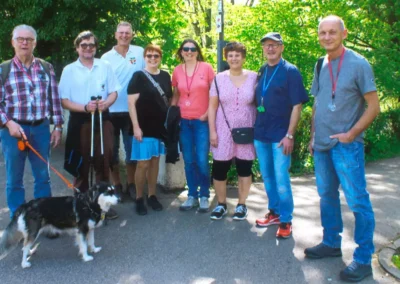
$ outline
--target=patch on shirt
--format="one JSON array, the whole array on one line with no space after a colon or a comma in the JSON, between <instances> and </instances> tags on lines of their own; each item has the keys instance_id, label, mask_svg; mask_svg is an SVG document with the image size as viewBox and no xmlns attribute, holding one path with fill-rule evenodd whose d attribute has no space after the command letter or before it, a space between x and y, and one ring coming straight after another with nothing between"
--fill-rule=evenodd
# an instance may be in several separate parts
<instances>
[{"instance_id":1,"label":"patch on shirt","mask_svg":"<svg viewBox=\"0 0 400 284\"><path fill-rule=\"evenodd\" d=\"M105 84L102 84L101 86L101 90L104 91L105 91Z\"/></svg>"},{"instance_id":2,"label":"patch on shirt","mask_svg":"<svg viewBox=\"0 0 400 284\"><path fill-rule=\"evenodd\" d=\"M43 72L39 72L38 75L39 79L42 81L47 81L46 74Z\"/></svg>"},{"instance_id":3,"label":"patch on shirt","mask_svg":"<svg viewBox=\"0 0 400 284\"><path fill-rule=\"evenodd\" d=\"M129 60L131 64L136 64L136 58L135 57L131 57L130 60Z\"/></svg>"}]
</instances>

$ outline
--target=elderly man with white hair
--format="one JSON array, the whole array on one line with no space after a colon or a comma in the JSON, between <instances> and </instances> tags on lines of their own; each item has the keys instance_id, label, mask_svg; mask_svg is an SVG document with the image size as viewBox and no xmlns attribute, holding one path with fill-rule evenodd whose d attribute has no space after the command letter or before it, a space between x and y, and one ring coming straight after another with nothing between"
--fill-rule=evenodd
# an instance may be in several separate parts
<instances>
[{"instance_id":1,"label":"elderly man with white hair","mask_svg":"<svg viewBox=\"0 0 400 284\"><path fill-rule=\"evenodd\" d=\"M6 188L7 199L11 218L19 206L25 202L25 192L23 182L23 177L26 157L29 159L34 177L34 198L51 197L49 170L47 165L40 160L38 156L31 151L20 151L17 145L18 141L24 133L33 147L48 161L51 143L54 148L60 144L63 121L61 103L54 71L52 65L34 56L33 53L36 46L37 33L31 26L20 25L14 28L12 35L12 45L15 51L15 56L10 60L3 62L0 67L0 135L5 162L7 179ZM50 120L54 121L54 127L50 133Z\"/></svg>"}]
</instances>

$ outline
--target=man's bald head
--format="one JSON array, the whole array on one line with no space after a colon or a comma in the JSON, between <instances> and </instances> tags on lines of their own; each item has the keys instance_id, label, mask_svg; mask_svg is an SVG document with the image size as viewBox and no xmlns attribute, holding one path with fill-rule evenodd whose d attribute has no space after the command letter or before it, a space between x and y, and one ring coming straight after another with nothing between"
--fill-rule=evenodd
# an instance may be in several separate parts
<instances>
[{"instance_id":1,"label":"man's bald head","mask_svg":"<svg viewBox=\"0 0 400 284\"><path fill-rule=\"evenodd\" d=\"M336 22L339 26L341 31L344 31L346 29L344 23L343 19L335 15L330 15L322 19L319 23L318 29L320 30L321 24L323 24L325 22Z\"/></svg>"}]
</instances>

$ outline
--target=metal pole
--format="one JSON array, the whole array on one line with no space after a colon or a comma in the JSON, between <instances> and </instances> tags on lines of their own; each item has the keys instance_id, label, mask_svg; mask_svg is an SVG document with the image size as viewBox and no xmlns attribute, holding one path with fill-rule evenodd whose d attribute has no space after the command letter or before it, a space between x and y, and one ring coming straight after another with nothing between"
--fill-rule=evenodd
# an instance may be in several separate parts
<instances>
[{"instance_id":1,"label":"metal pole","mask_svg":"<svg viewBox=\"0 0 400 284\"><path fill-rule=\"evenodd\" d=\"M218 0L218 10L217 25L217 29L219 33L219 39L217 42L217 71L222 73L223 69L223 48L225 44L224 43L224 5L223 0Z\"/></svg>"}]
</instances>

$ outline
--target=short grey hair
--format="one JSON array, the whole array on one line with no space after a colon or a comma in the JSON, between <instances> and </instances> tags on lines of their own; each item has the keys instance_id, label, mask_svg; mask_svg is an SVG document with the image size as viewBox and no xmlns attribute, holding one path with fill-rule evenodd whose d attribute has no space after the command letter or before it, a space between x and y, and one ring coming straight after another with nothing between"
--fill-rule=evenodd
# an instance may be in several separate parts
<instances>
[{"instance_id":1,"label":"short grey hair","mask_svg":"<svg viewBox=\"0 0 400 284\"><path fill-rule=\"evenodd\" d=\"M31 26L23 24L21 25L19 25L14 28L12 34L12 38L14 41L17 37L17 33L21 30L26 30L32 33L34 37L35 42L37 38L37 33L35 29Z\"/></svg>"},{"instance_id":2,"label":"short grey hair","mask_svg":"<svg viewBox=\"0 0 400 284\"><path fill-rule=\"evenodd\" d=\"M122 21L117 25L116 32L118 32L119 27L124 26L126 26L130 28L133 33L133 29L132 26L129 22L123 21Z\"/></svg>"},{"instance_id":3,"label":"short grey hair","mask_svg":"<svg viewBox=\"0 0 400 284\"><path fill-rule=\"evenodd\" d=\"M335 21L339 23L340 27L340 28L343 32L345 29L345 25L343 19L338 16L334 15L330 15L328 16L323 18L319 23L318 30L319 30L321 23L323 23L325 21Z\"/></svg>"}]
</instances>

